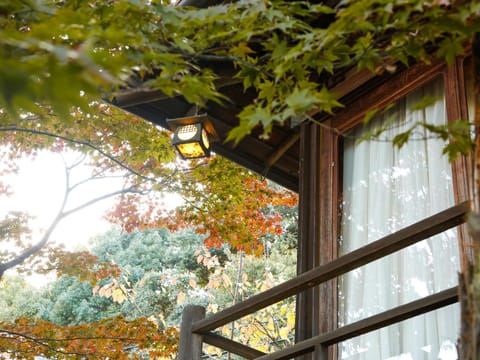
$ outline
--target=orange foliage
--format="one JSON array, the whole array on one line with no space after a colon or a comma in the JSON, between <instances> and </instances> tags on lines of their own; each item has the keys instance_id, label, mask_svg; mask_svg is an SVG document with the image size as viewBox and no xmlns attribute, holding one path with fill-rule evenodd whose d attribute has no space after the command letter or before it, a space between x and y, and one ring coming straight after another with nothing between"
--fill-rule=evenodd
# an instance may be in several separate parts
<instances>
[{"instance_id":1,"label":"orange foliage","mask_svg":"<svg viewBox=\"0 0 480 360\"><path fill-rule=\"evenodd\" d=\"M205 245L209 247L219 247L226 243L238 250L261 255L263 251L262 237L267 234L279 235L283 232L281 216L275 211L274 206L283 206L292 207L296 205L298 200L297 195L286 190L272 187L266 181L238 166L219 157L215 157L203 161L192 170L182 179L182 186L178 191L183 195L185 202L174 210L167 212L159 199L154 200L147 203L134 193L123 196L116 206L108 215L109 220L122 226L125 231L130 232L136 229L156 228L165 227L172 231L188 227L194 227L197 232L206 235Z\"/></svg>"},{"instance_id":2,"label":"orange foliage","mask_svg":"<svg viewBox=\"0 0 480 360\"><path fill-rule=\"evenodd\" d=\"M128 321L121 317L117 317L90 324L84 324L66 327L57 325L40 319L32 319L24 318L18 319L13 323L6 323L0 322L0 354L7 354L12 359L33 359L39 355L58 358L107 359L142 359L138 351L144 351L152 357L166 357L176 352L176 345L178 341L178 331L173 327L160 332L154 323L144 318Z\"/></svg>"},{"instance_id":3,"label":"orange foliage","mask_svg":"<svg viewBox=\"0 0 480 360\"><path fill-rule=\"evenodd\" d=\"M295 195L285 191L275 191L269 188L267 182L252 178L246 178L244 181L245 187L244 196L241 202L228 204L220 211L211 212L207 214L202 214L196 219L192 219L198 221L197 227L197 231L208 235L204 243L209 247L218 247L227 242L236 249L259 255L263 254L263 244L261 241L262 236L269 234L280 235L283 231L281 222L282 218L276 211L264 211L268 206L295 206L297 199Z\"/></svg>"},{"instance_id":4,"label":"orange foliage","mask_svg":"<svg viewBox=\"0 0 480 360\"><path fill-rule=\"evenodd\" d=\"M81 281L86 281L93 285L95 285L101 280L120 276L121 270L117 264L99 262L98 257L87 251L83 251L73 252L67 251L62 247L58 246L56 247L47 247L45 256L49 259L44 265L43 263L43 269L40 264L36 271L41 273L54 270L58 276L66 275L76 277Z\"/></svg>"}]
</instances>

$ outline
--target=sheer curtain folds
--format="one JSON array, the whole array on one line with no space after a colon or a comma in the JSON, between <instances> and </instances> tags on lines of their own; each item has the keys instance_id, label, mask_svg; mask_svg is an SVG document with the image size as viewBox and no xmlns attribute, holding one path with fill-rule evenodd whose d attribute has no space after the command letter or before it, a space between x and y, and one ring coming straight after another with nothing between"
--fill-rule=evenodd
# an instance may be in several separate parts
<instances>
[{"instance_id":1,"label":"sheer curtain folds","mask_svg":"<svg viewBox=\"0 0 480 360\"><path fill-rule=\"evenodd\" d=\"M340 244L340 254L347 253L449 207L454 204L451 167L446 156L442 156L443 140L429 138L429 133L417 133L400 149L393 147L391 141L397 135L408 129L416 122L425 121L432 124L442 124L446 122L443 79L437 79L405 97L386 112L373 119L367 127L360 126L349 133L344 142L342 221ZM347 274L339 280L339 327L456 285L459 262L457 235L456 230L451 230L426 240ZM365 335L343 343L339 347L339 359L383 359L456 359L455 343L460 315L455 307L448 307ZM357 141L365 132L376 128L382 124L388 124L388 129L377 140ZM429 106L416 110L411 108L427 96L436 99Z\"/></svg>"}]
</instances>

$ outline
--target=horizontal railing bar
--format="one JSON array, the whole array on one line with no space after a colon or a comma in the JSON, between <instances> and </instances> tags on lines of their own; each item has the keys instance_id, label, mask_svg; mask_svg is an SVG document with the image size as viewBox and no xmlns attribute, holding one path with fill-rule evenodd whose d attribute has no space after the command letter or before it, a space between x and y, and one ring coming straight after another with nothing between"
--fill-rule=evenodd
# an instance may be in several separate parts
<instances>
[{"instance_id":1,"label":"horizontal railing bar","mask_svg":"<svg viewBox=\"0 0 480 360\"><path fill-rule=\"evenodd\" d=\"M463 223L466 215L470 210L470 202L467 201L452 207L369 244L340 257L326 264L298 275L297 277L256 295L208 317L192 323L192 332L204 333L212 330L294 295L304 290L334 278L354 269L376 260Z\"/></svg>"},{"instance_id":2,"label":"horizontal railing bar","mask_svg":"<svg viewBox=\"0 0 480 360\"><path fill-rule=\"evenodd\" d=\"M325 339L322 343L327 346L356 337L361 335L408 319L422 314L427 313L458 302L458 287L453 287L400 306L357 322L343 327L326 334Z\"/></svg>"},{"instance_id":3,"label":"horizontal railing bar","mask_svg":"<svg viewBox=\"0 0 480 360\"><path fill-rule=\"evenodd\" d=\"M257 360L286 360L313 351L317 345L321 345L326 346L338 343L355 337L399 322L454 303L458 301L458 287L454 287L412 302L348 325L334 330L330 332L319 335L298 343L288 348L257 358Z\"/></svg>"},{"instance_id":4,"label":"horizontal railing bar","mask_svg":"<svg viewBox=\"0 0 480 360\"><path fill-rule=\"evenodd\" d=\"M204 342L227 351L234 354L239 355L247 359L255 359L264 355L265 353L245 345L226 338L222 336L215 334L211 333L207 333L202 335Z\"/></svg>"}]
</instances>

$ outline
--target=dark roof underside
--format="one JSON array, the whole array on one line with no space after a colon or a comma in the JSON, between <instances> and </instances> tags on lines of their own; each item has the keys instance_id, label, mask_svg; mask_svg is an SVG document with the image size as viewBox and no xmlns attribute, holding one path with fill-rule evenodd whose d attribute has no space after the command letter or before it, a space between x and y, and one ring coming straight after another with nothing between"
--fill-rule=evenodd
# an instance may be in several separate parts
<instances>
[{"instance_id":1,"label":"dark roof underside","mask_svg":"<svg viewBox=\"0 0 480 360\"><path fill-rule=\"evenodd\" d=\"M293 191L298 192L299 182L299 128L286 123L282 126L275 125L269 139L260 139L262 128L245 137L236 145L225 142L228 132L238 124L237 116L244 107L252 102L256 95L253 91L244 91L243 84L234 78L235 71L230 63L211 63L206 66L213 69L219 77L217 89L229 99L221 105L214 103L208 103L206 109L201 109L201 113L206 112L221 140L211 145L213 151ZM166 119L179 118L194 114L196 108L182 96L168 97L158 91L146 90L142 89L141 82L117 94L111 100L114 105L167 129ZM180 0L176 4L203 7L225 1L223 0ZM338 0L321 1L329 5L334 5Z\"/></svg>"},{"instance_id":2,"label":"dark roof underside","mask_svg":"<svg viewBox=\"0 0 480 360\"><path fill-rule=\"evenodd\" d=\"M241 140L235 147L233 143L225 143L226 136L230 130L238 124L237 115L241 109L252 101L254 94L248 92L244 93L242 84L235 84L222 87L221 92L231 100L222 104L208 103L206 109L207 114L220 138L218 142L212 144L212 150L216 153L226 157L239 164L293 191L298 191L298 173L299 145L297 129L287 126L275 126L270 137L262 140L259 137L261 130L255 131ZM168 97L157 91L133 91L125 92L114 97L112 103L127 111L143 118L164 128L169 129L166 123L166 119L179 118L191 115L194 106L186 101L182 96Z\"/></svg>"}]
</instances>

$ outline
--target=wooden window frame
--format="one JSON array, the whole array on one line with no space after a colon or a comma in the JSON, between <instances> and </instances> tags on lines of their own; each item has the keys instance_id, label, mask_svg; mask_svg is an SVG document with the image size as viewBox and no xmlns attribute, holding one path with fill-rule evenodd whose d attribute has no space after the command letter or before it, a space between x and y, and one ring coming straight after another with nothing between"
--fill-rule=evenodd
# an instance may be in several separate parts
<instances>
[{"instance_id":1,"label":"wooden window frame","mask_svg":"<svg viewBox=\"0 0 480 360\"><path fill-rule=\"evenodd\" d=\"M338 257L338 240L340 233L341 214L340 209L342 180L341 175L343 165L342 161L343 155L340 136L362 122L366 113L371 110L383 108L409 94L439 76L444 78L447 122L468 118L465 78L465 57L457 59L454 64L438 63L434 65L416 65L395 76L384 83L370 90L365 91L352 103L347 105L343 111L323 122L320 128L318 158L320 162L318 166L319 181L317 190L319 202L315 212L319 223L318 246L323 255L322 264ZM454 196L456 204L473 198L471 179L472 170L471 159L467 157L459 157L452 165ZM320 298L319 306L321 314L330 314L327 318L318 317L320 331L333 330L337 325L337 293L336 282L320 290L321 293L327 291L330 295L330 299ZM461 226L459 231L460 266L464 268L468 260L471 260L471 243L469 243L466 226ZM333 346L328 353L328 359L337 360L337 349Z\"/></svg>"}]
</instances>

